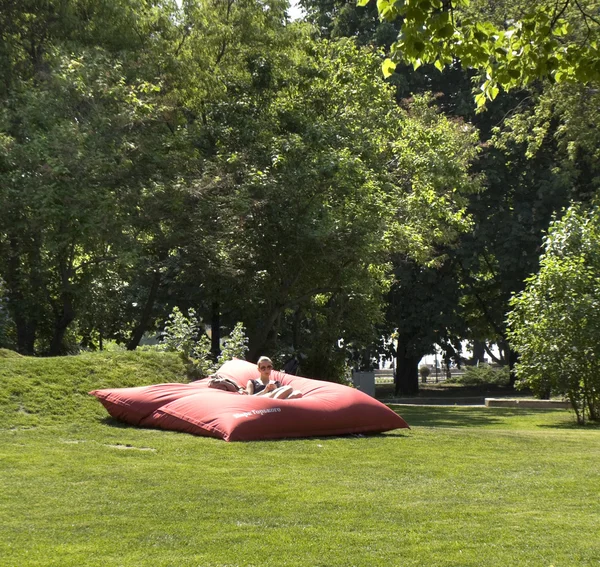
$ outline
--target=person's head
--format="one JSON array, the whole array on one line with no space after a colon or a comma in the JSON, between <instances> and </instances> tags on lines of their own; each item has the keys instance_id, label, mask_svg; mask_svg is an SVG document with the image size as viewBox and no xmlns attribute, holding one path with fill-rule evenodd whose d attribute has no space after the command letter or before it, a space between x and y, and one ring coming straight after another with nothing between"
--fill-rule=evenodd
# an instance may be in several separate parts
<instances>
[{"instance_id":1,"label":"person's head","mask_svg":"<svg viewBox=\"0 0 600 567\"><path fill-rule=\"evenodd\" d=\"M273 369L273 364L270 358L265 356L261 356L258 360L257 365L259 371L262 379L266 378L268 380Z\"/></svg>"}]
</instances>

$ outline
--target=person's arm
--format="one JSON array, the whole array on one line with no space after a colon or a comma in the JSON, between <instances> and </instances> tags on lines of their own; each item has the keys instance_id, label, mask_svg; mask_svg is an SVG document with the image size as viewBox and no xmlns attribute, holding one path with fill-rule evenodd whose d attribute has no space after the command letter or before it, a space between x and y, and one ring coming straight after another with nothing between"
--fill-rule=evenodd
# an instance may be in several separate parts
<instances>
[{"instance_id":1,"label":"person's arm","mask_svg":"<svg viewBox=\"0 0 600 567\"><path fill-rule=\"evenodd\" d=\"M251 395L260 396L265 396L269 394L274 390L277 388L273 382L268 382L270 383L266 384L264 389L257 393Z\"/></svg>"}]
</instances>

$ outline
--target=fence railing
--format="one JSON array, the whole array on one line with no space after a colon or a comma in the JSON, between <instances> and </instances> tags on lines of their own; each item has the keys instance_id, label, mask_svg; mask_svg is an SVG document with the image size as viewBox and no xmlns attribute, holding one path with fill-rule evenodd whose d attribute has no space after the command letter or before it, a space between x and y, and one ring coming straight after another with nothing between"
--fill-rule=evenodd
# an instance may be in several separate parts
<instances>
[{"instance_id":1,"label":"fence railing","mask_svg":"<svg viewBox=\"0 0 600 567\"><path fill-rule=\"evenodd\" d=\"M393 374L394 370L390 368L388 369L377 369L374 371L375 375L375 384L390 384L394 382ZM447 370L444 368L438 368L437 377L436 376L435 368L430 368L430 373L425 383L433 383L445 381L447 377ZM452 377L462 375L465 369L451 368L450 373ZM420 375L418 380L422 382Z\"/></svg>"}]
</instances>

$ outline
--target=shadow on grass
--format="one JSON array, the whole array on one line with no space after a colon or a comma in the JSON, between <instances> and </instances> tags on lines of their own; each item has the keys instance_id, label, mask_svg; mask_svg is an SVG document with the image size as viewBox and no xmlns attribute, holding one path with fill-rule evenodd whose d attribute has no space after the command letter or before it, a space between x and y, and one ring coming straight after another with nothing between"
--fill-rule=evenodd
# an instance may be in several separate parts
<instances>
[{"instance_id":1,"label":"shadow on grass","mask_svg":"<svg viewBox=\"0 0 600 567\"><path fill-rule=\"evenodd\" d=\"M468 428L473 427L492 426L502 424L506 418L517 417L535 416L539 410L533 410L505 408L493 408L454 406L450 407L446 406L394 406L389 406L411 426L442 427L463 427Z\"/></svg>"},{"instance_id":2,"label":"shadow on grass","mask_svg":"<svg viewBox=\"0 0 600 567\"><path fill-rule=\"evenodd\" d=\"M389 407L405 419L410 426L439 427L462 427L466 428L479 427L492 427L505 425L510 428L508 420L512 418L523 421L516 427L586 431L600 431L600 423L591 422L581 425L577 423L574 413L568 410L512 408L495 408L456 406L394 406L393 404Z\"/></svg>"},{"instance_id":3,"label":"shadow on grass","mask_svg":"<svg viewBox=\"0 0 600 567\"><path fill-rule=\"evenodd\" d=\"M546 424L542 424L538 426L542 428L553 429L564 429L571 430L584 431L588 430L591 431L593 430L600 431L600 422L587 422L583 425L577 423L573 413L572 421L562 423Z\"/></svg>"},{"instance_id":4,"label":"shadow on grass","mask_svg":"<svg viewBox=\"0 0 600 567\"><path fill-rule=\"evenodd\" d=\"M448 407L444 406L430 407L410 406L394 407L392 404L391 408L406 421L411 426L442 427L470 427L497 424L502 421L482 408L461 408L458 412L456 407Z\"/></svg>"},{"instance_id":5,"label":"shadow on grass","mask_svg":"<svg viewBox=\"0 0 600 567\"><path fill-rule=\"evenodd\" d=\"M404 397L417 399L426 398L449 398L447 399L478 397L483 400L486 397L529 397L533 394L528 390L515 391L514 389L491 384L484 384L477 386L466 386L459 384L450 384L443 382L435 384L420 384L418 394L414 396L404 396L396 394L394 384L376 384L376 398L385 403L386 401Z\"/></svg>"},{"instance_id":6,"label":"shadow on grass","mask_svg":"<svg viewBox=\"0 0 600 567\"><path fill-rule=\"evenodd\" d=\"M587 423L583 425L577 424L573 413L562 410L542 410L518 408L494 408L459 406L397 406L390 404L391 409L405 420L409 426L466 428L503 426L509 418L524 419L539 418L544 419L541 415L551 413L560 413L562 420L551 423L530 423L524 427L530 428L559 429L583 431L600 431L600 423ZM349 439L363 437L393 437L402 438L407 436L410 430L403 429L380 433L371 433L310 437L315 440L322 439L342 438ZM107 415L98 421L103 424L116 429L155 429L136 426L119 421ZM278 441L307 439L303 438L285 438ZM164 431L157 428L156 431Z\"/></svg>"},{"instance_id":7,"label":"shadow on grass","mask_svg":"<svg viewBox=\"0 0 600 567\"><path fill-rule=\"evenodd\" d=\"M132 428L141 429L146 429L148 428L143 428L126 423L109 416L98 419L101 424L120 429L128 429Z\"/></svg>"},{"instance_id":8,"label":"shadow on grass","mask_svg":"<svg viewBox=\"0 0 600 567\"><path fill-rule=\"evenodd\" d=\"M394 437L401 438L407 436L409 429L402 429L393 431L381 432L351 433L344 435L337 434L329 436L322 436L290 437L272 439L235 441L235 443L249 443L267 441L272 442L303 441L310 439L316 441L323 441L335 439L348 439ZM101 424L118 429L141 429L167 432L183 435L194 435L186 432L165 430L158 428L136 426L119 421L114 418L107 416L98 420ZM202 437L210 438L210 436L195 435L201 439Z\"/></svg>"}]
</instances>

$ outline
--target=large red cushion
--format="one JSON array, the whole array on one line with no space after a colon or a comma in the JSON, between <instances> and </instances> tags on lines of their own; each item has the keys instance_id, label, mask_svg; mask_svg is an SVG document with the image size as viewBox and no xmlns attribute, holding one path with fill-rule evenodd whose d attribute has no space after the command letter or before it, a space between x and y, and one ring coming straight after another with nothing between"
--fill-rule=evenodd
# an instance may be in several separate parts
<instances>
[{"instance_id":1,"label":"large red cushion","mask_svg":"<svg viewBox=\"0 0 600 567\"><path fill-rule=\"evenodd\" d=\"M186 384L163 384L134 388L96 390L89 393L98 398L112 417L131 424L180 431L221 438L227 441L319 436L379 432L408 427L407 423L387 406L358 390L338 384L294 376L274 371L271 378L302 391L303 398L288 400L243 395L207 388L207 380ZM240 360L231 360L219 369L218 374L231 378L244 387L249 378L259 378L256 365Z\"/></svg>"}]
</instances>

